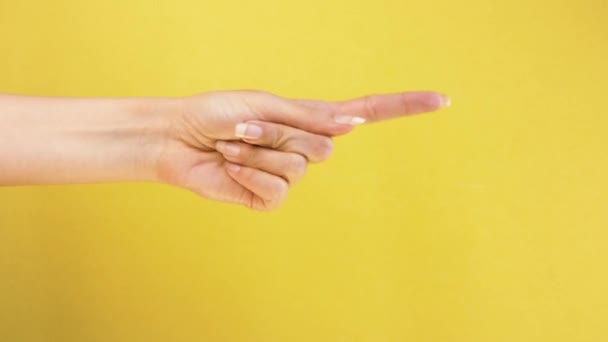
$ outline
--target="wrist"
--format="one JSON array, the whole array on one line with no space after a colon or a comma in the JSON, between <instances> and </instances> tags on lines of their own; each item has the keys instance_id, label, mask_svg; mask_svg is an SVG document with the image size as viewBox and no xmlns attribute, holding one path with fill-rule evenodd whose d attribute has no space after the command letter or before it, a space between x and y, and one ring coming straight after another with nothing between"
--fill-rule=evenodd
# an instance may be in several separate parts
<instances>
[{"instance_id":1,"label":"wrist","mask_svg":"<svg viewBox=\"0 0 608 342\"><path fill-rule=\"evenodd\" d=\"M162 182L159 163L163 153L170 141L172 126L175 119L182 111L182 98L161 98L144 97L140 98L132 98L126 110L127 123L125 127L124 134L118 133L117 139L122 140L121 144L130 149L128 158L133 171L133 180L142 181Z\"/></svg>"}]
</instances>

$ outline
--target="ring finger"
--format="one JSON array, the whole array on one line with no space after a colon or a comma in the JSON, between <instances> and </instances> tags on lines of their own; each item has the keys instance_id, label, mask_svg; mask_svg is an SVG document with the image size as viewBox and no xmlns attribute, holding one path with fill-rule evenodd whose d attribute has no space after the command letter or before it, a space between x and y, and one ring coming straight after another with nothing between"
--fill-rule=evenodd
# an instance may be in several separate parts
<instances>
[{"instance_id":1,"label":"ring finger","mask_svg":"<svg viewBox=\"0 0 608 342\"><path fill-rule=\"evenodd\" d=\"M238 164L261 170L282 177L288 182L290 186L296 183L305 173L307 166L307 161L305 157L297 153L277 151L241 142L231 141L220 141L216 141L216 150L222 154L226 160Z\"/></svg>"}]
</instances>

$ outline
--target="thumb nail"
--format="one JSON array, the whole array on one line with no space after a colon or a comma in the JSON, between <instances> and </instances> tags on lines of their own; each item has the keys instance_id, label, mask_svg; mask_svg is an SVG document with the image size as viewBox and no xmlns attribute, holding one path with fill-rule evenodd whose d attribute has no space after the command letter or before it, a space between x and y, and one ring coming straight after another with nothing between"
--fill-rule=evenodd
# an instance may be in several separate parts
<instances>
[{"instance_id":1,"label":"thumb nail","mask_svg":"<svg viewBox=\"0 0 608 342\"><path fill-rule=\"evenodd\" d=\"M334 121L337 123L342 124L346 124L353 125L353 126L362 124L366 122L366 119L361 117L352 116L344 115L338 115L334 117Z\"/></svg>"}]
</instances>

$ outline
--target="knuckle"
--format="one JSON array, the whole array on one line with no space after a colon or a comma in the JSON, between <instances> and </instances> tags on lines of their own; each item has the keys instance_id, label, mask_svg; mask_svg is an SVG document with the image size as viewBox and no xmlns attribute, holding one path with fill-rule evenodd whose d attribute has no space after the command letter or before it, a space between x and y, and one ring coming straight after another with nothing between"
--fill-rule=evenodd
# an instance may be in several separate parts
<instances>
[{"instance_id":1,"label":"knuckle","mask_svg":"<svg viewBox=\"0 0 608 342\"><path fill-rule=\"evenodd\" d=\"M250 145L246 144L242 144L241 150L238 157L237 157L242 164L250 166L255 166L258 155L255 148Z\"/></svg>"},{"instance_id":2,"label":"knuckle","mask_svg":"<svg viewBox=\"0 0 608 342\"><path fill-rule=\"evenodd\" d=\"M315 146L314 151L314 156L313 161L318 162L323 161L329 158L333 151L334 147L332 138L326 137L319 137Z\"/></svg>"},{"instance_id":3,"label":"knuckle","mask_svg":"<svg viewBox=\"0 0 608 342\"><path fill-rule=\"evenodd\" d=\"M282 202L283 201L271 200L267 200L259 199L259 201L255 201L250 208L261 212L269 212L273 211L277 209L281 206Z\"/></svg>"},{"instance_id":4,"label":"knuckle","mask_svg":"<svg viewBox=\"0 0 608 342\"><path fill-rule=\"evenodd\" d=\"M376 108L377 96L375 95L368 95L363 98L364 109L366 114L369 118L373 120L378 118L378 114Z\"/></svg>"},{"instance_id":5,"label":"knuckle","mask_svg":"<svg viewBox=\"0 0 608 342\"><path fill-rule=\"evenodd\" d=\"M269 143L272 148L279 148L284 144L285 136L284 131L281 129L277 129L276 127L272 129L269 129L271 132L269 139Z\"/></svg>"},{"instance_id":6,"label":"knuckle","mask_svg":"<svg viewBox=\"0 0 608 342\"><path fill-rule=\"evenodd\" d=\"M239 202L245 206L251 209L255 209L256 204L255 197L254 193L248 190L243 188L243 189L239 197Z\"/></svg>"},{"instance_id":7,"label":"knuckle","mask_svg":"<svg viewBox=\"0 0 608 342\"><path fill-rule=\"evenodd\" d=\"M289 160L288 165L289 163L288 168L292 174L297 175L295 176L300 176L304 174L307 167L307 162L306 158L299 154L292 154Z\"/></svg>"},{"instance_id":8,"label":"knuckle","mask_svg":"<svg viewBox=\"0 0 608 342\"><path fill-rule=\"evenodd\" d=\"M239 172L241 177L250 181L254 180L255 176L254 169L253 169L249 167L241 167L240 171Z\"/></svg>"},{"instance_id":9,"label":"knuckle","mask_svg":"<svg viewBox=\"0 0 608 342\"><path fill-rule=\"evenodd\" d=\"M256 162L257 155L255 149L251 145L245 144L239 144L240 149L238 154L236 155L227 156L227 159L231 161L242 165L249 166L254 166Z\"/></svg>"},{"instance_id":10,"label":"knuckle","mask_svg":"<svg viewBox=\"0 0 608 342\"><path fill-rule=\"evenodd\" d=\"M405 113L412 113L413 111L412 105L410 101L410 99L407 93L401 93L400 98L399 96L402 112Z\"/></svg>"},{"instance_id":11,"label":"knuckle","mask_svg":"<svg viewBox=\"0 0 608 342\"><path fill-rule=\"evenodd\" d=\"M280 97L277 95L271 92L262 90L249 90L249 93L263 103L275 103Z\"/></svg>"},{"instance_id":12,"label":"knuckle","mask_svg":"<svg viewBox=\"0 0 608 342\"><path fill-rule=\"evenodd\" d=\"M248 208L258 211L271 211L272 209L270 206L270 201L264 199L254 194L252 194L250 201L245 204Z\"/></svg>"},{"instance_id":13,"label":"knuckle","mask_svg":"<svg viewBox=\"0 0 608 342\"><path fill-rule=\"evenodd\" d=\"M254 196L251 201L247 206L252 209L259 211L272 211L278 208L285 200L287 195L288 187L286 181L276 182L275 188L276 187L273 191L273 195L271 199L264 199L258 196Z\"/></svg>"},{"instance_id":14,"label":"knuckle","mask_svg":"<svg viewBox=\"0 0 608 342\"><path fill-rule=\"evenodd\" d=\"M280 201L283 201L287 195L289 188L289 186L285 180L281 179L278 182L277 180L274 191L275 196L274 198Z\"/></svg>"}]
</instances>

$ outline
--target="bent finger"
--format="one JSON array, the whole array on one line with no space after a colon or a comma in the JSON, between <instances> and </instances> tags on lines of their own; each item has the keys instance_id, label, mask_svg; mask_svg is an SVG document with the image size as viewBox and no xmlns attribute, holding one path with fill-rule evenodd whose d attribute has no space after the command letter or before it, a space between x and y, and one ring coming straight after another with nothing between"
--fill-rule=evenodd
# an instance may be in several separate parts
<instances>
[{"instance_id":1,"label":"bent finger","mask_svg":"<svg viewBox=\"0 0 608 342\"><path fill-rule=\"evenodd\" d=\"M300 154L306 157L310 162L319 162L327 159L331 154L333 150L333 142L329 137L312 133L299 129L285 125L271 122L257 121L250 121L237 124L235 128L235 138L240 138L247 143L270 148L286 152L291 152Z\"/></svg>"},{"instance_id":2,"label":"bent finger","mask_svg":"<svg viewBox=\"0 0 608 342\"><path fill-rule=\"evenodd\" d=\"M252 199L251 206L253 209L264 210L271 210L276 208L285 200L288 190L288 183L282 178L257 169L228 162L225 162L227 173L237 182L250 191L255 195Z\"/></svg>"},{"instance_id":3,"label":"bent finger","mask_svg":"<svg viewBox=\"0 0 608 342\"><path fill-rule=\"evenodd\" d=\"M230 162L258 169L283 178L292 186L300 179L304 176L307 166L307 159L298 153L282 152L252 145L246 143L233 141L229 142L223 141L216 141L216 149Z\"/></svg>"}]
</instances>

